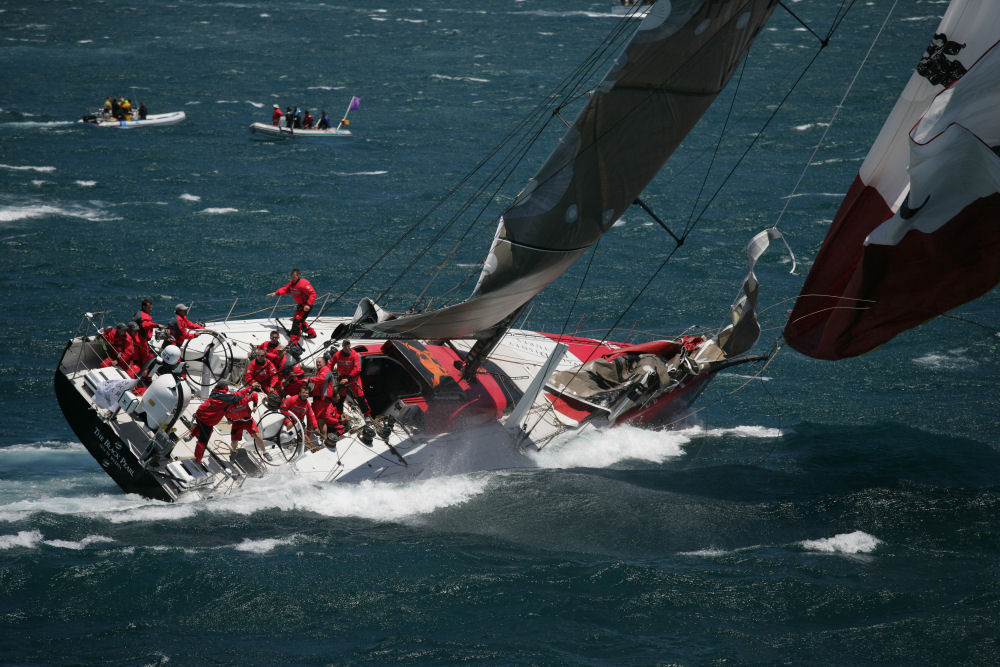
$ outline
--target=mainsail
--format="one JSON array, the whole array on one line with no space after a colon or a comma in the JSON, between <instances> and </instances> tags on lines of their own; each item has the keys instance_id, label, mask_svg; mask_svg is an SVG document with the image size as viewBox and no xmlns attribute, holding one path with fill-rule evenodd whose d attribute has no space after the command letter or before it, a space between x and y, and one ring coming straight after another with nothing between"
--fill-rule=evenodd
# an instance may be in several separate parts
<instances>
[{"instance_id":1,"label":"mainsail","mask_svg":"<svg viewBox=\"0 0 1000 667\"><path fill-rule=\"evenodd\" d=\"M597 88L557 148L502 217L475 289L467 300L454 306L366 325L380 335L426 338L480 337L517 310L559 276L612 226L643 190L729 80L776 5L778 0L675 0L655 3L646 15L622 56Z\"/></svg>"},{"instance_id":2,"label":"mainsail","mask_svg":"<svg viewBox=\"0 0 1000 667\"><path fill-rule=\"evenodd\" d=\"M839 209L783 332L787 343L805 355L832 360L864 354L902 332L985 293L1000 282L1000 45L1000 3L992 0L953 0L930 44L881 131Z\"/></svg>"}]
</instances>

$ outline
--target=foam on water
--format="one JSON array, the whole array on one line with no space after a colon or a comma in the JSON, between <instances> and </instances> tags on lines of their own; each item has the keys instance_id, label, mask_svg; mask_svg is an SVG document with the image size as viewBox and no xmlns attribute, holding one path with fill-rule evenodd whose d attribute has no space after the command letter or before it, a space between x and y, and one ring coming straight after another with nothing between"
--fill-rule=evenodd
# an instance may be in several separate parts
<instances>
[{"instance_id":1,"label":"foam on water","mask_svg":"<svg viewBox=\"0 0 1000 667\"><path fill-rule=\"evenodd\" d=\"M35 548L42 539L42 535L40 531L36 530L30 531L21 531L16 534L10 535L0 535L0 550L15 548L19 547L28 548Z\"/></svg>"},{"instance_id":2,"label":"foam on water","mask_svg":"<svg viewBox=\"0 0 1000 667\"><path fill-rule=\"evenodd\" d=\"M54 547L75 550L81 550L93 544L97 544L115 542L113 538L100 535L90 535L78 541L57 540L43 540L44 544Z\"/></svg>"},{"instance_id":3,"label":"foam on water","mask_svg":"<svg viewBox=\"0 0 1000 667\"><path fill-rule=\"evenodd\" d=\"M799 543L804 549L826 553L855 554L866 554L874 551L882 541L871 535L859 530L845 534L839 534L832 537L813 540L805 540Z\"/></svg>"},{"instance_id":4,"label":"foam on water","mask_svg":"<svg viewBox=\"0 0 1000 667\"><path fill-rule=\"evenodd\" d=\"M914 363L931 369L952 371L965 369L977 365L977 362L973 359L964 355L966 349L957 349L941 353L931 353L913 359Z\"/></svg>"},{"instance_id":5,"label":"foam on water","mask_svg":"<svg viewBox=\"0 0 1000 667\"><path fill-rule=\"evenodd\" d=\"M264 510L307 511L330 517L352 517L379 521L402 522L429 514L441 508L459 505L483 493L488 487L494 475L441 477L407 483L369 482L353 484L314 482L300 476L278 474L269 477L237 494L199 505L207 511L249 514Z\"/></svg>"},{"instance_id":6,"label":"foam on water","mask_svg":"<svg viewBox=\"0 0 1000 667\"><path fill-rule=\"evenodd\" d=\"M294 534L283 538L257 539L245 539L231 548L237 549L235 550L256 553L267 553L280 546L293 545L302 538L300 535Z\"/></svg>"},{"instance_id":7,"label":"foam on water","mask_svg":"<svg viewBox=\"0 0 1000 667\"><path fill-rule=\"evenodd\" d=\"M220 214L224 214L237 213L239 209L230 207L212 207L201 210L200 213L215 215Z\"/></svg>"},{"instance_id":8,"label":"foam on water","mask_svg":"<svg viewBox=\"0 0 1000 667\"><path fill-rule=\"evenodd\" d=\"M201 196L191 194L187 193L182 193L179 198L186 201L190 201L194 202L201 201Z\"/></svg>"},{"instance_id":9,"label":"foam on water","mask_svg":"<svg viewBox=\"0 0 1000 667\"><path fill-rule=\"evenodd\" d=\"M51 166L40 166L16 165L0 164L0 169L6 169L16 171L33 171L45 173L50 173L55 171L57 167Z\"/></svg>"},{"instance_id":10,"label":"foam on water","mask_svg":"<svg viewBox=\"0 0 1000 667\"><path fill-rule=\"evenodd\" d=\"M28 203L0 206L0 222L13 222L55 216L75 218L96 222L121 219L110 215L98 202L90 202L91 206L87 206L80 204L69 204L35 203Z\"/></svg>"},{"instance_id":11,"label":"foam on water","mask_svg":"<svg viewBox=\"0 0 1000 667\"><path fill-rule=\"evenodd\" d=\"M726 437L773 438L782 436L782 430L758 426L746 425L723 429L708 429L697 427L678 430L651 431L629 426L620 426L610 430L591 431L564 441L560 441L530 455L534 463L542 468L572 468L577 467L600 468L612 467L624 461L644 461L657 464L684 455L683 447L696 437Z\"/></svg>"}]
</instances>

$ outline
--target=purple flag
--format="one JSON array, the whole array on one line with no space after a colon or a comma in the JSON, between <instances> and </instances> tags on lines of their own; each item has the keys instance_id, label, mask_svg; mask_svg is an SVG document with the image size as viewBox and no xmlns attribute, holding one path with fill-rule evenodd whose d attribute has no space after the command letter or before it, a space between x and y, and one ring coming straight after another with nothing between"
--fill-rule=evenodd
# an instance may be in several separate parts
<instances>
[{"instance_id":1,"label":"purple flag","mask_svg":"<svg viewBox=\"0 0 1000 667\"><path fill-rule=\"evenodd\" d=\"M361 102L361 98L353 96L349 106L348 112L349 111L355 110L359 108Z\"/></svg>"}]
</instances>

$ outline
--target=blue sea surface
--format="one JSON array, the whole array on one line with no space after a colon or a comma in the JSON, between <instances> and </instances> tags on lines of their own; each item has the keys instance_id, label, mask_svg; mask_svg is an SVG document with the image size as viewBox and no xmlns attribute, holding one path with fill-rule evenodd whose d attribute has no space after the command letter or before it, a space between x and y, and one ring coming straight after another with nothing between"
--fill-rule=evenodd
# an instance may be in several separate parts
<instances>
[{"instance_id":1,"label":"blue sea surface","mask_svg":"<svg viewBox=\"0 0 1000 667\"><path fill-rule=\"evenodd\" d=\"M695 425L677 432L622 428L551 446L534 456L536 466L395 484L321 485L283 474L223 499L174 506L123 494L76 439L57 406L51 380L63 348L89 311L124 321L147 296L164 320L177 302L191 303L195 319L262 313L292 266L301 267L333 312L350 315L357 300L390 289L399 306L413 301L429 273L394 280L436 232L432 218L409 245L393 245L621 24L604 0L388 0L375 4L298 1L7 0L0 5L0 281L0 664L532 664L549 665L880 664L987 665L1000 663L1000 458L998 420L1000 297L997 290L855 359L830 364L782 348L766 369L740 367L717 377L702 398ZM637 207L629 211L599 246L534 301L525 325L536 330L675 336L694 326L722 326L747 269L744 245L757 232L778 221L800 264L794 276L786 251L774 247L757 266L763 313L760 352L774 344L834 212L947 6L938 0L900 0L846 101L841 101L892 3L859 3L772 120L767 120L817 49L817 39L780 7L726 90L642 197L673 230L696 227L646 291L639 290L674 248L670 236ZM260 141L247 131L251 122L269 122L272 104L304 106L340 119L353 95L363 101L350 115L353 138L333 141ZM76 122L111 94L145 101L151 113L185 111L185 122L168 128L107 129ZM492 217L477 224L458 268L476 273L496 224ZM822 36L841 3L785 2ZM554 125L511 178L515 194L559 139ZM727 174L753 139L757 141L729 179Z\"/></svg>"}]
</instances>

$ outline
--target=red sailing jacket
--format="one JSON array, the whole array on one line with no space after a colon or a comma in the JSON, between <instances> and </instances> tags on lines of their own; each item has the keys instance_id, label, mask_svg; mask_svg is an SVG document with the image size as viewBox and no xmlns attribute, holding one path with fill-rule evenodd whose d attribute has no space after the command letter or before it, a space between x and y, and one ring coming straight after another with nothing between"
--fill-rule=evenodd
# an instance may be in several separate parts
<instances>
[{"instance_id":1,"label":"red sailing jacket","mask_svg":"<svg viewBox=\"0 0 1000 667\"><path fill-rule=\"evenodd\" d=\"M231 408L239 402L246 394L251 392L251 387L246 387L230 394L227 390L213 390L206 401L200 405L195 414L196 419L208 426L214 426L218 424Z\"/></svg>"},{"instance_id":2,"label":"red sailing jacket","mask_svg":"<svg viewBox=\"0 0 1000 667\"><path fill-rule=\"evenodd\" d=\"M359 376L361 372L361 362L359 353L352 349L350 353L345 355L343 349L336 351L333 357L333 361L337 374L341 377L349 378L353 380Z\"/></svg>"},{"instance_id":3,"label":"red sailing jacket","mask_svg":"<svg viewBox=\"0 0 1000 667\"><path fill-rule=\"evenodd\" d=\"M257 347L265 350L265 357L274 364L277 370L277 365L281 357L278 355L277 349L282 343L273 343L269 340L258 345Z\"/></svg>"},{"instance_id":4,"label":"red sailing jacket","mask_svg":"<svg viewBox=\"0 0 1000 667\"><path fill-rule=\"evenodd\" d=\"M301 305L307 304L311 306L314 304L317 295L313 287L308 280L300 277L297 281L291 282L275 291L275 295L291 294L296 304Z\"/></svg>"},{"instance_id":5,"label":"red sailing jacket","mask_svg":"<svg viewBox=\"0 0 1000 667\"><path fill-rule=\"evenodd\" d=\"M278 377L277 370L272 362L266 358L263 363L259 363L255 357L248 365L245 377L245 384L249 385L257 381L265 391L274 388L278 382Z\"/></svg>"},{"instance_id":6,"label":"red sailing jacket","mask_svg":"<svg viewBox=\"0 0 1000 667\"><path fill-rule=\"evenodd\" d=\"M174 343L179 346L183 344L183 342L194 338L196 334L190 333L191 330L204 328L203 326L192 321L180 314L176 314L174 318L170 321L169 327Z\"/></svg>"},{"instance_id":7,"label":"red sailing jacket","mask_svg":"<svg viewBox=\"0 0 1000 667\"><path fill-rule=\"evenodd\" d=\"M142 310L140 310L133 319L135 321L139 324L141 333L146 342L150 341L153 337L153 330L159 326L152 318L150 314Z\"/></svg>"},{"instance_id":8,"label":"red sailing jacket","mask_svg":"<svg viewBox=\"0 0 1000 667\"><path fill-rule=\"evenodd\" d=\"M310 395L314 398L332 398L336 384L334 378L330 377L332 368L328 365L323 365L317 371L316 375L308 380L312 385Z\"/></svg>"},{"instance_id":9,"label":"red sailing jacket","mask_svg":"<svg viewBox=\"0 0 1000 667\"><path fill-rule=\"evenodd\" d=\"M315 414L308 400L301 400L298 395L287 397L282 404L282 408L296 415L300 421L307 425L308 427L313 429L317 428L317 422Z\"/></svg>"},{"instance_id":10,"label":"red sailing jacket","mask_svg":"<svg viewBox=\"0 0 1000 667\"><path fill-rule=\"evenodd\" d=\"M115 329L111 329L110 332L106 331L103 335L105 339L115 351L110 356L117 362L123 366L127 366L132 360L134 355L134 347L131 336L126 332L120 335Z\"/></svg>"},{"instance_id":11,"label":"red sailing jacket","mask_svg":"<svg viewBox=\"0 0 1000 667\"><path fill-rule=\"evenodd\" d=\"M252 391L242 395L241 398L231 405L226 415L227 419L232 422L241 421L250 421L252 418L251 412L258 402L258 396L257 392ZM235 395L240 395L239 392Z\"/></svg>"}]
</instances>

